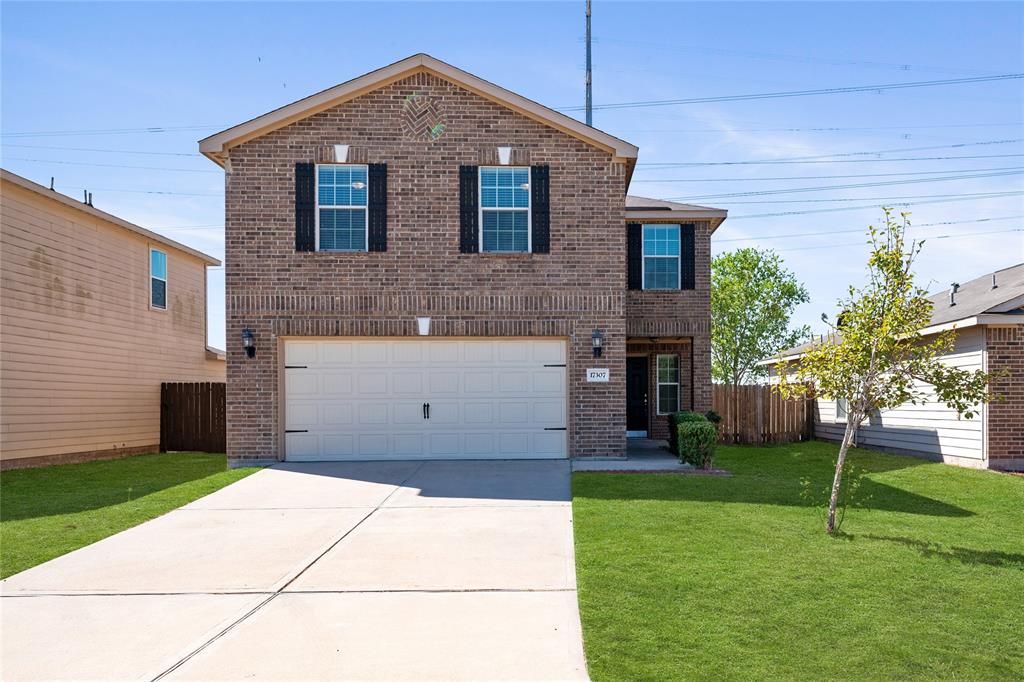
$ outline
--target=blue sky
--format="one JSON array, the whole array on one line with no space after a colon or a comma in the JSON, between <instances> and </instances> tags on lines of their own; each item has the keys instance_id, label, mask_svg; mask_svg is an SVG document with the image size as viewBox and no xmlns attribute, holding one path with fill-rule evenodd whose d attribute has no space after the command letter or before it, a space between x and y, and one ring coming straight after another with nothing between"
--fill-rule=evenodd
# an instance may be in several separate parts
<instances>
[{"instance_id":1,"label":"blue sky","mask_svg":"<svg viewBox=\"0 0 1024 682\"><path fill-rule=\"evenodd\" d=\"M561 3L2 3L2 97L3 167L74 195L89 187L96 206L212 254L223 257L223 179L220 169L198 155L196 139L417 52L426 52L551 107L575 107L583 103L583 1ZM775 248L811 291L812 301L799 309L795 321L821 329L820 314L862 276L866 250L860 230L880 217L877 205L913 202L914 236L929 238L917 268L920 283L932 291L1024 260L1024 231L1024 207L1023 80L857 93L595 111L594 125L639 145L642 154L630 193L726 207L732 216L715 235L715 252L750 245ZM619 3L594 0L594 105L963 78L1024 72L1024 5L1017 3ZM223 348L223 271L209 271L210 342ZM892 182L878 186L752 195L742 193ZM661 167L642 164L737 162L756 164ZM812 156L820 163L763 163ZM985 158L901 161L896 159L953 156ZM913 180L984 174L989 176L908 183ZM964 196L1017 191L1001 198Z\"/></svg>"}]
</instances>

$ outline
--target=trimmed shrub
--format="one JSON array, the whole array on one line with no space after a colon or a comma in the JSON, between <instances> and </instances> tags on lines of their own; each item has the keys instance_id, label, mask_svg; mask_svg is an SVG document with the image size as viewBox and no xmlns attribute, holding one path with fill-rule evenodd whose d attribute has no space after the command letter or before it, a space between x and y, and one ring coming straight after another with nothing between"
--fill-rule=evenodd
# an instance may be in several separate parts
<instances>
[{"instance_id":1,"label":"trimmed shrub","mask_svg":"<svg viewBox=\"0 0 1024 682\"><path fill-rule=\"evenodd\" d=\"M713 410L709 410L705 415L708 421L716 425L722 421L722 417L717 412Z\"/></svg>"},{"instance_id":2,"label":"trimmed shrub","mask_svg":"<svg viewBox=\"0 0 1024 682\"><path fill-rule=\"evenodd\" d=\"M669 436L668 441L670 450L678 455L678 425L684 423L693 423L706 422L707 420L705 416L699 413L687 411L679 411L667 415Z\"/></svg>"},{"instance_id":3,"label":"trimmed shrub","mask_svg":"<svg viewBox=\"0 0 1024 682\"><path fill-rule=\"evenodd\" d=\"M718 435L716 426L705 419L704 421L685 421L677 425L677 453L681 461L702 469L711 469Z\"/></svg>"}]
</instances>

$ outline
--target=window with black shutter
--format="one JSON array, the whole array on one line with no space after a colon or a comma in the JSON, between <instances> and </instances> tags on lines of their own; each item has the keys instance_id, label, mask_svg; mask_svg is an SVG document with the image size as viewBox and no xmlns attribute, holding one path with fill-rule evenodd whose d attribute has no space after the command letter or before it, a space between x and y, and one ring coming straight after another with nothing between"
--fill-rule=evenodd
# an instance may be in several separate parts
<instances>
[{"instance_id":1,"label":"window with black shutter","mask_svg":"<svg viewBox=\"0 0 1024 682\"><path fill-rule=\"evenodd\" d=\"M479 249L478 235L479 223L479 189L478 166L460 166L459 171L460 206L460 253L477 253Z\"/></svg>"},{"instance_id":2,"label":"window with black shutter","mask_svg":"<svg viewBox=\"0 0 1024 682\"><path fill-rule=\"evenodd\" d=\"M368 250L372 252L387 252L387 164L369 164L368 169L369 192L368 201Z\"/></svg>"},{"instance_id":3,"label":"window with black shutter","mask_svg":"<svg viewBox=\"0 0 1024 682\"><path fill-rule=\"evenodd\" d=\"M314 251L316 247L316 201L315 194L316 188L315 167L314 163L295 163L295 250L301 252Z\"/></svg>"},{"instance_id":4,"label":"window with black shutter","mask_svg":"<svg viewBox=\"0 0 1024 682\"><path fill-rule=\"evenodd\" d=\"M536 165L531 167L531 241L533 253L550 253L550 206L549 167L545 165Z\"/></svg>"}]
</instances>

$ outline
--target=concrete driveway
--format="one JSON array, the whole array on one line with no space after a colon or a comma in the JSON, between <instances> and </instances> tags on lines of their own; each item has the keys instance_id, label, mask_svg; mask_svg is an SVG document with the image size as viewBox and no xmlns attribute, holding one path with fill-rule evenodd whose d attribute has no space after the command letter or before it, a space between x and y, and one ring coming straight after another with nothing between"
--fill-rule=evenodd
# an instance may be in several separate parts
<instances>
[{"instance_id":1,"label":"concrete driveway","mask_svg":"<svg viewBox=\"0 0 1024 682\"><path fill-rule=\"evenodd\" d=\"M0 583L0 679L10 680L586 680L576 593L567 461L286 464L266 469L176 511L12 577Z\"/></svg>"}]
</instances>

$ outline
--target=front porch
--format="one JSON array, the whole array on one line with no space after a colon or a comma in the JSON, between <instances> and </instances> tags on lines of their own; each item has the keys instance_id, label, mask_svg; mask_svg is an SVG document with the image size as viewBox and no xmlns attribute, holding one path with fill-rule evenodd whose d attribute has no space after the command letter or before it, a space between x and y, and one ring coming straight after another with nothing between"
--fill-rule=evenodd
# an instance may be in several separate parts
<instances>
[{"instance_id":1,"label":"front porch","mask_svg":"<svg viewBox=\"0 0 1024 682\"><path fill-rule=\"evenodd\" d=\"M572 460L572 471L677 471L691 469L690 465L681 463L669 450L665 440L646 438L627 438L626 457L594 457L576 458Z\"/></svg>"}]
</instances>

